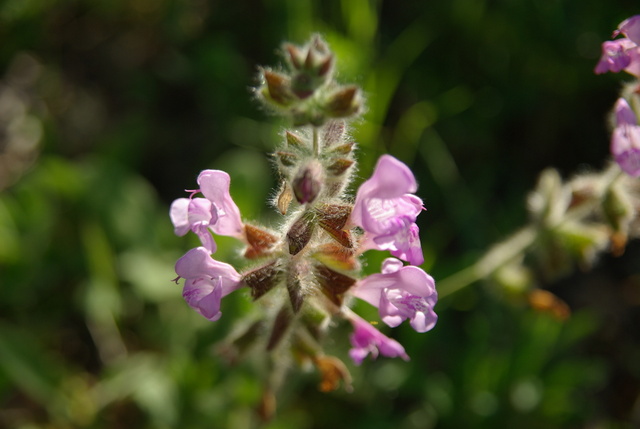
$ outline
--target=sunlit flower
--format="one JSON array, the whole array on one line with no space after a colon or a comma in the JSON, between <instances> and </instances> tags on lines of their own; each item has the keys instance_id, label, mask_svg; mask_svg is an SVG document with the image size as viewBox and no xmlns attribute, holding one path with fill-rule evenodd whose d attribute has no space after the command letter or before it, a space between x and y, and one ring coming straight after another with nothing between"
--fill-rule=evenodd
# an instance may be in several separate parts
<instances>
[{"instance_id":1,"label":"sunlit flower","mask_svg":"<svg viewBox=\"0 0 640 429\"><path fill-rule=\"evenodd\" d=\"M230 178L226 172L215 170L203 170L198 177L199 190L206 198L178 198L172 204L170 210L170 216L174 226L174 232L181 237L191 230L199 237L204 247L208 249L210 253L215 253L216 245L208 229L219 235L242 236L242 224L238 207L232 199L229 192Z\"/></svg>"},{"instance_id":2,"label":"sunlit flower","mask_svg":"<svg viewBox=\"0 0 640 429\"><path fill-rule=\"evenodd\" d=\"M183 291L183 297L190 306L206 318L212 321L218 320L221 316L220 306L222 298L242 286L241 277L231 265L212 259L208 250L204 247L197 247L189 251L176 262L175 270L179 277L185 279Z\"/></svg>"},{"instance_id":3,"label":"sunlit flower","mask_svg":"<svg viewBox=\"0 0 640 429\"><path fill-rule=\"evenodd\" d=\"M350 349L349 354L353 361L359 366L370 353L374 359L380 354L387 357L400 357L406 361L410 359L406 353L404 347L396 341L387 337L374 328L371 324L354 314L350 318L351 323L353 324L354 330L350 338L352 349Z\"/></svg>"},{"instance_id":4,"label":"sunlit flower","mask_svg":"<svg viewBox=\"0 0 640 429\"><path fill-rule=\"evenodd\" d=\"M414 175L407 166L392 156L382 155L376 166L372 177L363 183L358 190L349 222L360 227L366 232L361 245L362 250L370 248L381 250L388 250L395 256L416 265L421 265L424 261L418 233L419 229L415 223L416 217L424 209L422 200L413 194L417 189L417 185Z\"/></svg>"},{"instance_id":5,"label":"sunlit flower","mask_svg":"<svg viewBox=\"0 0 640 429\"><path fill-rule=\"evenodd\" d=\"M636 115L624 98L619 98L615 106L616 126L612 134L611 143L611 153L621 169L631 176L636 177L640 176L640 127L638 123Z\"/></svg>"},{"instance_id":6,"label":"sunlit flower","mask_svg":"<svg viewBox=\"0 0 640 429\"><path fill-rule=\"evenodd\" d=\"M640 45L640 15L634 15L620 23L617 30L613 33L613 37L614 37L621 33L627 38L637 45Z\"/></svg>"},{"instance_id":7,"label":"sunlit flower","mask_svg":"<svg viewBox=\"0 0 640 429\"><path fill-rule=\"evenodd\" d=\"M617 39L619 40L607 41L602 44L602 54L600 59L594 70L595 74L602 74L610 71L616 73L620 72L630 66L632 59L631 52L635 52L637 46L628 39Z\"/></svg>"},{"instance_id":8,"label":"sunlit flower","mask_svg":"<svg viewBox=\"0 0 640 429\"><path fill-rule=\"evenodd\" d=\"M438 320L433 308L437 301L437 294L433 278L416 266L404 266L400 260L393 258L388 258L383 263L381 273L371 275L361 280L353 291L353 295L379 308L380 318L389 326L395 327L401 324L405 319L410 319L410 325L418 332L425 332L433 328Z\"/></svg>"},{"instance_id":9,"label":"sunlit flower","mask_svg":"<svg viewBox=\"0 0 640 429\"><path fill-rule=\"evenodd\" d=\"M613 38L621 34L626 37L617 40L607 41L602 44L602 55L594 71L597 75L610 71L616 73L623 71L640 78L640 14L627 19L619 25L617 30L613 32Z\"/></svg>"}]
</instances>

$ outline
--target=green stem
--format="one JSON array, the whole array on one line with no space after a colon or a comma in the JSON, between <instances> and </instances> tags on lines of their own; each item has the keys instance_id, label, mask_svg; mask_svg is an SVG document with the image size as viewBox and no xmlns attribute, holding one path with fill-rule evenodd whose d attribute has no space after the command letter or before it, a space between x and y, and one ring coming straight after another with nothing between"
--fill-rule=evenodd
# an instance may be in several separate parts
<instances>
[{"instance_id":1,"label":"green stem","mask_svg":"<svg viewBox=\"0 0 640 429\"><path fill-rule=\"evenodd\" d=\"M313 138L313 152L315 157L318 158L319 156L319 143L318 128L314 126L312 126Z\"/></svg>"},{"instance_id":2,"label":"green stem","mask_svg":"<svg viewBox=\"0 0 640 429\"><path fill-rule=\"evenodd\" d=\"M472 265L438 282L438 292L439 298L443 298L476 282L494 273L515 259L535 243L539 232L532 227L529 226L522 229L506 240L492 247L488 252Z\"/></svg>"},{"instance_id":3,"label":"green stem","mask_svg":"<svg viewBox=\"0 0 640 429\"><path fill-rule=\"evenodd\" d=\"M535 244L542 230L536 225L531 224L525 227L504 241L495 245L475 263L437 282L439 298L443 298L493 274L498 270L522 255ZM619 169L613 167L603 173L605 178L601 193L598 197L588 204L584 204L566 212L564 217L555 225L546 227L553 230L566 222L577 221L590 215L601 204L608 191L624 173Z\"/></svg>"}]
</instances>

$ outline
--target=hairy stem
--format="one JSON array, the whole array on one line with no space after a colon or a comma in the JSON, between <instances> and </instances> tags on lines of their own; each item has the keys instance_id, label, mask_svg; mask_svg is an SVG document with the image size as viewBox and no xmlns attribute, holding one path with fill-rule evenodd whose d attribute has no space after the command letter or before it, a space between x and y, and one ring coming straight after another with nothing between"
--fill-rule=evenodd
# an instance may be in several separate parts
<instances>
[{"instance_id":1,"label":"hairy stem","mask_svg":"<svg viewBox=\"0 0 640 429\"><path fill-rule=\"evenodd\" d=\"M318 129L316 126L312 126L313 140L313 152L315 157L318 158L319 156L319 140Z\"/></svg>"},{"instance_id":2,"label":"hairy stem","mask_svg":"<svg viewBox=\"0 0 640 429\"><path fill-rule=\"evenodd\" d=\"M529 250L537 241L540 235L545 230L531 223L507 239L491 247L486 254L473 264L443 279L438 282L438 291L439 299L448 296L478 281L488 277ZM581 220L593 213L595 209L601 205L608 191L625 174L619 169L614 167L602 173L604 185L600 194L589 203L567 211L561 220L556 225L546 226L552 229L559 227L567 222Z\"/></svg>"}]
</instances>

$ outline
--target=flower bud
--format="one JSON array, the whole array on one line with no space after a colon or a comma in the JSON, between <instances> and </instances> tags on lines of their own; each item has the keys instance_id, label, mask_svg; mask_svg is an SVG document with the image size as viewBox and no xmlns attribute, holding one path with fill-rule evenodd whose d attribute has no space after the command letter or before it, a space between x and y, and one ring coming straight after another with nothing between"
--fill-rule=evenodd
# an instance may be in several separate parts
<instances>
[{"instance_id":1,"label":"flower bud","mask_svg":"<svg viewBox=\"0 0 640 429\"><path fill-rule=\"evenodd\" d=\"M327 204L317 209L319 214L319 220L318 224L327 232L339 243L343 246L349 248L353 247L350 232L343 230L351 212L351 206L341 205L331 205Z\"/></svg>"},{"instance_id":2,"label":"flower bud","mask_svg":"<svg viewBox=\"0 0 640 429\"><path fill-rule=\"evenodd\" d=\"M300 204L310 203L314 201L322 189L323 177L322 167L318 162L314 160L303 166L299 169L291 184L297 200Z\"/></svg>"},{"instance_id":3,"label":"flower bud","mask_svg":"<svg viewBox=\"0 0 640 429\"><path fill-rule=\"evenodd\" d=\"M266 87L261 92L265 99L283 107L290 105L293 100L293 96L290 91L290 85L289 78L284 75L267 70L264 70L263 75L266 83Z\"/></svg>"},{"instance_id":4,"label":"flower bud","mask_svg":"<svg viewBox=\"0 0 640 429\"><path fill-rule=\"evenodd\" d=\"M328 116L336 118L348 117L358 113L361 109L361 105L362 103L360 99L358 87L353 85L350 86L342 87L332 94L328 99L324 109Z\"/></svg>"},{"instance_id":5,"label":"flower bud","mask_svg":"<svg viewBox=\"0 0 640 429\"><path fill-rule=\"evenodd\" d=\"M291 188L286 180L282 181L281 189L278 196L276 203L278 209L282 215L286 215L289 206L293 198L293 194Z\"/></svg>"},{"instance_id":6,"label":"flower bud","mask_svg":"<svg viewBox=\"0 0 640 429\"><path fill-rule=\"evenodd\" d=\"M344 293L346 292L355 284L356 280L353 278L333 270L322 264L315 265L316 277L322 291L329 300L339 307L342 305Z\"/></svg>"},{"instance_id":7,"label":"flower bud","mask_svg":"<svg viewBox=\"0 0 640 429\"><path fill-rule=\"evenodd\" d=\"M313 218L313 213L309 212L305 212L301 217L296 220L287 233L287 239L289 247L289 253L292 255L296 255L307 245L311 238L315 227L315 222Z\"/></svg>"},{"instance_id":8,"label":"flower bud","mask_svg":"<svg viewBox=\"0 0 640 429\"><path fill-rule=\"evenodd\" d=\"M355 161L344 158L339 158L327 167L327 171L334 176L339 176L345 173L354 163Z\"/></svg>"},{"instance_id":9,"label":"flower bud","mask_svg":"<svg viewBox=\"0 0 640 429\"><path fill-rule=\"evenodd\" d=\"M273 261L261 267L244 274L242 280L251 290L252 299L257 300L276 286L282 280L282 271L276 266L276 261Z\"/></svg>"},{"instance_id":10,"label":"flower bud","mask_svg":"<svg viewBox=\"0 0 640 429\"><path fill-rule=\"evenodd\" d=\"M306 146L303 138L292 132L288 131L285 132L286 142L288 146L296 148L302 148Z\"/></svg>"},{"instance_id":11,"label":"flower bud","mask_svg":"<svg viewBox=\"0 0 640 429\"><path fill-rule=\"evenodd\" d=\"M302 52L301 52L299 48L291 44L288 43L283 46L288 55L286 58L293 69L301 69L303 65L304 61L304 56Z\"/></svg>"},{"instance_id":12,"label":"flower bud","mask_svg":"<svg viewBox=\"0 0 640 429\"><path fill-rule=\"evenodd\" d=\"M249 246L245 251L244 256L249 259L252 259L268 255L271 251L274 244L278 241L277 237L269 232L249 224L245 224L244 227L245 237Z\"/></svg>"},{"instance_id":13,"label":"flower bud","mask_svg":"<svg viewBox=\"0 0 640 429\"><path fill-rule=\"evenodd\" d=\"M290 301L294 314L297 314L300 310L304 302L304 298L302 286L300 276L296 269L290 269L287 278L287 290L289 295Z\"/></svg>"},{"instance_id":14,"label":"flower bud","mask_svg":"<svg viewBox=\"0 0 640 429\"><path fill-rule=\"evenodd\" d=\"M337 146L329 151L330 154L343 155L348 155L352 152L354 144L354 142L349 142L351 143L348 143Z\"/></svg>"},{"instance_id":15,"label":"flower bud","mask_svg":"<svg viewBox=\"0 0 640 429\"><path fill-rule=\"evenodd\" d=\"M297 161L298 161L298 157L295 154L288 152L279 151L275 153L275 154L281 165L282 166L286 167L290 167L295 166Z\"/></svg>"}]
</instances>

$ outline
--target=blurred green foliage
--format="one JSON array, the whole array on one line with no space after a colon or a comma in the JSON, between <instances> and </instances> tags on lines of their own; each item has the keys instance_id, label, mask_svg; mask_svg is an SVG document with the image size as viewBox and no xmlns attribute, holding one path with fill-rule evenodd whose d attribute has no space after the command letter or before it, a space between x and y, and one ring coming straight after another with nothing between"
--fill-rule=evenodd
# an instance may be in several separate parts
<instances>
[{"instance_id":1,"label":"blurred green foliage","mask_svg":"<svg viewBox=\"0 0 640 429\"><path fill-rule=\"evenodd\" d=\"M429 2L250 0L227 2L200 0L5 0L0 3L0 363L0 428L247 428L259 425L255 409L261 394L261 354L231 367L215 353L213 345L233 329L234 322L252 313L248 297L238 293L225 298L222 320L212 324L191 311L180 298L180 287L172 283L174 261L196 241L174 238L167 205L195 184L196 173L205 168L222 168L232 176L232 194L246 219L275 219L265 203L275 185L266 153L277 144L282 124L258 108L251 95L258 65L275 64L281 41L304 42L312 32L322 33L337 54L340 80L362 84L368 98L368 112L351 130L360 148L361 179L367 177L379 154L388 151L414 167L428 210L420 219L427 269L438 280L466 266L525 220L524 197L543 168L552 165L565 174L602 167L609 154L605 117L623 77L592 75L600 45L620 21L637 12L635 2L476 0ZM640 422L640 377L638 244L631 242L623 258L603 258L595 269L546 285L570 304L575 314L565 323L505 299L481 283L441 301L436 309L441 317L435 330L422 336L403 325L392 334L405 345L412 362L378 359L353 368L355 392L318 393L316 373L296 373L288 378L276 416L267 428L519 428L636 427ZM339 325L329 346L339 357L346 357L348 331ZM219 259L233 261L236 249L232 240L219 239ZM376 270L382 255L371 255L368 269Z\"/></svg>"}]
</instances>

